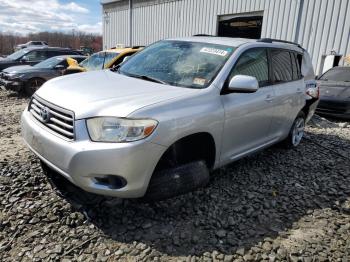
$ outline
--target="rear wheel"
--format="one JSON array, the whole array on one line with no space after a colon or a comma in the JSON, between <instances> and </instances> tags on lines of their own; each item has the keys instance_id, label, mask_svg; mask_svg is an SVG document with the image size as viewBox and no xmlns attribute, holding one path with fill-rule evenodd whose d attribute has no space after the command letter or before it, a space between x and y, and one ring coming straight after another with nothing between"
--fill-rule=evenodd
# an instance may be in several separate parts
<instances>
[{"instance_id":1,"label":"rear wheel","mask_svg":"<svg viewBox=\"0 0 350 262\"><path fill-rule=\"evenodd\" d=\"M299 145L304 135L305 123L305 114L302 112L300 112L294 121L288 136L285 140L284 143L287 148L291 148L295 147Z\"/></svg>"},{"instance_id":2,"label":"rear wheel","mask_svg":"<svg viewBox=\"0 0 350 262\"><path fill-rule=\"evenodd\" d=\"M40 88L45 82L45 80L40 78L35 78L28 80L29 81L25 84L24 89L25 93L30 96L34 94L34 92Z\"/></svg>"}]
</instances>

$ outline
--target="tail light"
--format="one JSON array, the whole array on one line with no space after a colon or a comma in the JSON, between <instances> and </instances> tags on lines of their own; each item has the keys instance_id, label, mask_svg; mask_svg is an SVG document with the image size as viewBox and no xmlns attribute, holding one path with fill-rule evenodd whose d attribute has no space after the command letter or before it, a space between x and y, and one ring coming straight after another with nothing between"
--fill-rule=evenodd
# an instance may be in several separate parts
<instances>
[{"instance_id":1,"label":"tail light","mask_svg":"<svg viewBox=\"0 0 350 262\"><path fill-rule=\"evenodd\" d=\"M308 87L306 91L306 94L311 97L315 99L318 99L320 95L319 87L318 83L315 84L311 86L313 87Z\"/></svg>"}]
</instances>

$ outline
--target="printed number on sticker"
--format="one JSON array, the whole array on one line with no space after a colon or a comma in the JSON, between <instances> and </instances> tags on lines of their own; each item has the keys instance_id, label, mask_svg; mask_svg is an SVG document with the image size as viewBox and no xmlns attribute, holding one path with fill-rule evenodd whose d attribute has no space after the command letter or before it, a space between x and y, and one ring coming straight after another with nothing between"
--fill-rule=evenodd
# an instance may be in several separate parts
<instances>
[{"instance_id":1,"label":"printed number on sticker","mask_svg":"<svg viewBox=\"0 0 350 262\"><path fill-rule=\"evenodd\" d=\"M222 50L221 49L209 48L204 47L204 48L201 49L200 52L216 55L221 56L226 56L228 53L228 51Z\"/></svg>"}]
</instances>

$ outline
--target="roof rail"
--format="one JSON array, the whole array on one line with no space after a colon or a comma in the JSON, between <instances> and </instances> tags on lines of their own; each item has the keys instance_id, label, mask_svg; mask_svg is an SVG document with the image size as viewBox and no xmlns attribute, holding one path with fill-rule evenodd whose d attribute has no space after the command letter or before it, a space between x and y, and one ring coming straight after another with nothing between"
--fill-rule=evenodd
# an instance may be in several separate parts
<instances>
[{"instance_id":1,"label":"roof rail","mask_svg":"<svg viewBox=\"0 0 350 262\"><path fill-rule=\"evenodd\" d=\"M207 37L215 37L215 35L203 34L196 34L192 36L197 37L204 36Z\"/></svg>"},{"instance_id":2,"label":"roof rail","mask_svg":"<svg viewBox=\"0 0 350 262\"><path fill-rule=\"evenodd\" d=\"M277 42L290 44L295 45L300 48L304 50L306 50L299 44L294 42L283 40L278 39L266 38L262 38L258 40L257 41L257 42L270 43Z\"/></svg>"}]
</instances>

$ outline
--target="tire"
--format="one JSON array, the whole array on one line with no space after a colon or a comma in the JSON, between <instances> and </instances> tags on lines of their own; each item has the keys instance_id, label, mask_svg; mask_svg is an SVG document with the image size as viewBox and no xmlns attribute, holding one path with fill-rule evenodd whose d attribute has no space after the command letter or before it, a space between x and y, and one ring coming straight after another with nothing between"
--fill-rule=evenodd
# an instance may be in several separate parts
<instances>
[{"instance_id":1,"label":"tire","mask_svg":"<svg viewBox=\"0 0 350 262\"><path fill-rule=\"evenodd\" d=\"M200 187L207 185L209 181L209 170L204 161L196 161L169 169L160 171L153 174L146 193L144 199L147 200L161 200L169 198L190 192Z\"/></svg>"},{"instance_id":2,"label":"tire","mask_svg":"<svg viewBox=\"0 0 350 262\"><path fill-rule=\"evenodd\" d=\"M294 121L287 138L283 141L284 146L287 148L293 148L297 147L300 143L304 134L305 124L305 115L303 112L299 112L299 113Z\"/></svg>"},{"instance_id":3,"label":"tire","mask_svg":"<svg viewBox=\"0 0 350 262\"><path fill-rule=\"evenodd\" d=\"M38 90L45 82L45 80L40 78L35 78L28 80L24 87L24 91L26 95L31 96L35 93L34 92Z\"/></svg>"}]
</instances>

